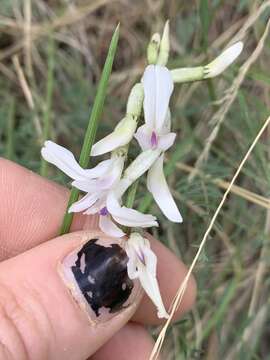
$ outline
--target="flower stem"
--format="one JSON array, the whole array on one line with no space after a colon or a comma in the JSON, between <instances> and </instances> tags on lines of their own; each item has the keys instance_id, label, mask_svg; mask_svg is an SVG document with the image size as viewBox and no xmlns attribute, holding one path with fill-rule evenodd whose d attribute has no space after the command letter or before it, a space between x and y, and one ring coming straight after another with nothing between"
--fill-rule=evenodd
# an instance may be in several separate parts
<instances>
[{"instance_id":1,"label":"flower stem","mask_svg":"<svg viewBox=\"0 0 270 360\"><path fill-rule=\"evenodd\" d=\"M116 51L119 37L119 23L116 28L112 37L106 60L103 69L100 81L98 85L97 93L94 102L92 109L81 152L79 162L82 167L85 168L88 166L91 149L94 142L98 125L102 112L109 80ZM66 213L64 217L60 232L61 235L69 232L73 217L73 213L68 213L68 209L74 202L78 200L79 194L79 190L72 188L69 199Z\"/></svg>"},{"instance_id":2,"label":"flower stem","mask_svg":"<svg viewBox=\"0 0 270 360\"><path fill-rule=\"evenodd\" d=\"M138 178L130 187L128 193L126 201L126 207L131 208L132 208L134 203L137 189L139 180Z\"/></svg>"},{"instance_id":3,"label":"flower stem","mask_svg":"<svg viewBox=\"0 0 270 360\"><path fill-rule=\"evenodd\" d=\"M128 191L127 197L125 205L129 208L133 208L134 203L138 186L139 180L138 178L130 187ZM123 231L128 235L131 233L132 229L133 228L127 227L123 227Z\"/></svg>"}]
</instances>

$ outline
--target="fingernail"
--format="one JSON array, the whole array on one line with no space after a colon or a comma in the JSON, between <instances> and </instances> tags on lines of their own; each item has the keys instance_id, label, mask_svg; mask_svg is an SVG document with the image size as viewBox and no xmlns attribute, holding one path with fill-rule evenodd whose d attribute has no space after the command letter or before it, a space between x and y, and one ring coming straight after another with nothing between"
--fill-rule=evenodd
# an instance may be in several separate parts
<instances>
[{"instance_id":1,"label":"fingernail","mask_svg":"<svg viewBox=\"0 0 270 360\"><path fill-rule=\"evenodd\" d=\"M127 270L127 264L128 258L122 244L126 240L121 240L109 238L105 236L106 235L93 238L88 241L78 249L69 254L62 262L60 268L60 273L74 298L81 308L85 310L89 316L91 322L103 322L107 321L135 303L140 298L141 292L141 288L137 280L133 281L128 277Z\"/></svg>"}]
</instances>

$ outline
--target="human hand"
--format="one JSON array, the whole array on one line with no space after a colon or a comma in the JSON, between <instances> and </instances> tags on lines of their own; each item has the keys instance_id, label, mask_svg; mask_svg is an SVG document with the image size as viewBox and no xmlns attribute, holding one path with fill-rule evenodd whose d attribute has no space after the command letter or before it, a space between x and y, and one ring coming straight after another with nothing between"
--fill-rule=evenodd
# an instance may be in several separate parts
<instances>
[{"instance_id":1,"label":"human hand","mask_svg":"<svg viewBox=\"0 0 270 360\"><path fill-rule=\"evenodd\" d=\"M1 159L0 164L0 282L0 359L28 359L32 360L57 359L84 360L89 357L94 360L113 359L143 360L148 358L154 344L143 325L161 324L161 320L157 318L155 309L151 301L145 296L141 299L141 291L133 292L129 298L134 300L128 307L116 313L106 321L98 321L95 325L89 318L89 314L78 306L79 299L73 297L61 277L63 261L70 253L82 248L84 242L95 237L101 238L109 244L116 241L105 237L97 230L95 218L92 218L92 230L81 230L86 218L82 215L75 216L72 233L56 238L66 207L68 196L68 190L33 173L7 160ZM184 265L162 244L149 235L151 246L158 258L158 279L164 304L168 308L187 271ZM176 320L192 307L196 292L195 280L191 278L180 308L173 318Z\"/></svg>"}]
</instances>

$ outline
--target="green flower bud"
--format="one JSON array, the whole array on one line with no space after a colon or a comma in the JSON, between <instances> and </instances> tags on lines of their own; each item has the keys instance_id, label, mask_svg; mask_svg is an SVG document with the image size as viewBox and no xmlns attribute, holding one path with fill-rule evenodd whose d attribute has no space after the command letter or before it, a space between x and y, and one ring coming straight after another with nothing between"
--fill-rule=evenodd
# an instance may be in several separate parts
<instances>
[{"instance_id":1,"label":"green flower bud","mask_svg":"<svg viewBox=\"0 0 270 360\"><path fill-rule=\"evenodd\" d=\"M160 34L156 33L152 36L152 37L148 46L147 51L147 59L149 64L156 64L158 58L160 42Z\"/></svg>"},{"instance_id":2,"label":"green flower bud","mask_svg":"<svg viewBox=\"0 0 270 360\"><path fill-rule=\"evenodd\" d=\"M166 66L167 62L168 62L170 46L169 33L170 35L169 25L169 21L167 20L164 27L162 38L160 43L159 56L158 54L157 64L161 65Z\"/></svg>"},{"instance_id":3,"label":"green flower bud","mask_svg":"<svg viewBox=\"0 0 270 360\"><path fill-rule=\"evenodd\" d=\"M142 110L144 94L143 87L141 83L138 83L134 85L130 93L127 104L127 108L126 112L129 116L130 115L134 116L138 118L140 115Z\"/></svg>"}]
</instances>

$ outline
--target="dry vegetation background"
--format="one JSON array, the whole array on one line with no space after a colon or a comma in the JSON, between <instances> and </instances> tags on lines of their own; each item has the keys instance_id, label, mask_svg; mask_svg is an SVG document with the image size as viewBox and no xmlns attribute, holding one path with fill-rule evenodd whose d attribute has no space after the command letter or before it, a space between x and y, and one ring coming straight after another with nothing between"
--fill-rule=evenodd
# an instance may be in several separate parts
<instances>
[{"instance_id":1,"label":"dry vegetation background","mask_svg":"<svg viewBox=\"0 0 270 360\"><path fill-rule=\"evenodd\" d=\"M175 0L125 0L121 1L97 0L0 0L0 154L36 171L46 173L40 163L40 148L46 132L50 131L50 138L69 148L78 155L110 38L117 22L121 22L121 36L98 137L108 132L123 115L128 92L141 74L145 66L146 47L152 31L161 30L167 17L171 20L171 53L169 68L205 63L234 39L244 39L244 50L238 61L220 77L210 82L201 82L177 86L172 101L173 128L178 134L176 146L169 153L166 170L184 219L182 226L172 224L164 219L149 197L144 197L144 183L140 184L142 191L138 191L137 207L158 214L162 226L154 233L188 264L192 262L205 231L221 198L241 160L267 117L270 109L270 53L267 21L270 14L270 1L242 0L185 1ZM178 323L170 326L164 346L167 359L270 359L269 271L270 257L270 167L269 128L249 158L218 218L195 267L195 274L198 284L198 299L194 310ZM63 183L67 181L61 173L50 167L48 177ZM157 335L159 330L153 329L153 336Z\"/></svg>"}]
</instances>

